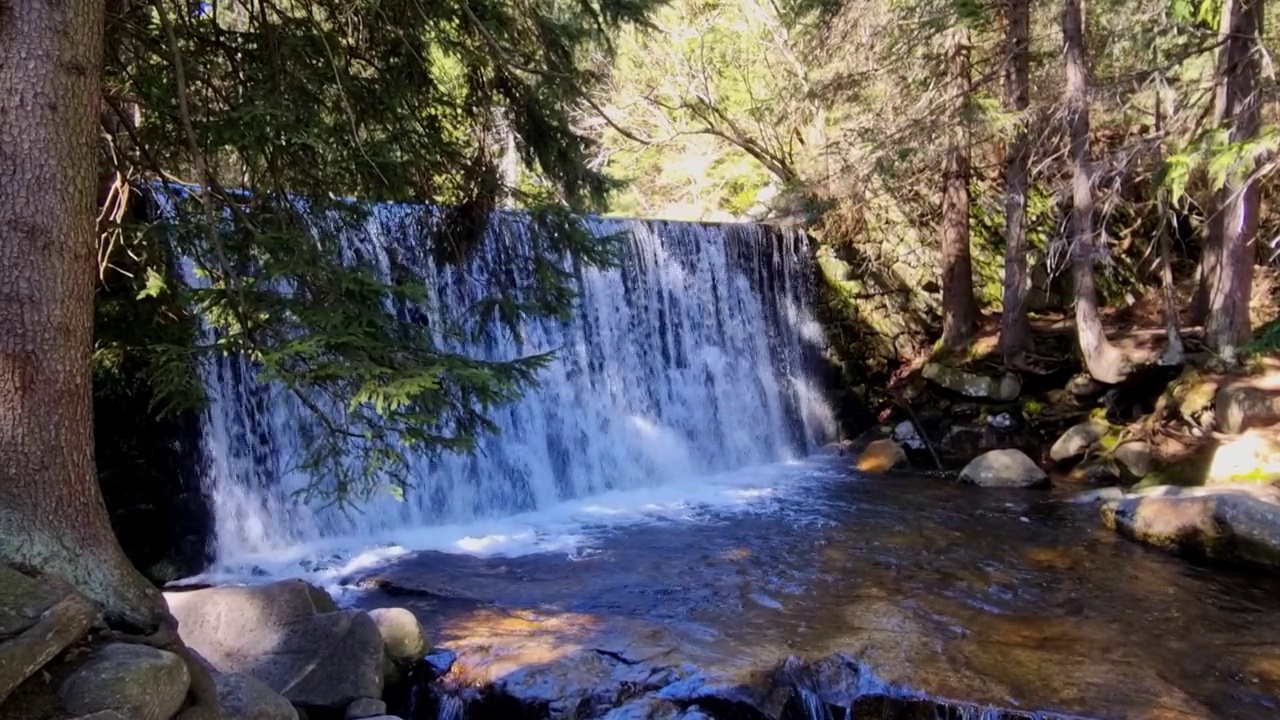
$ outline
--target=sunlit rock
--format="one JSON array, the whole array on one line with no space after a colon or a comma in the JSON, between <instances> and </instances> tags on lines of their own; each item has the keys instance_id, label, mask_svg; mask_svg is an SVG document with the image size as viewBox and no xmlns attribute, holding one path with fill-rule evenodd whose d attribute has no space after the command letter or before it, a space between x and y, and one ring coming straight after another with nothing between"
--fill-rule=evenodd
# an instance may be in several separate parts
<instances>
[{"instance_id":1,"label":"sunlit rock","mask_svg":"<svg viewBox=\"0 0 1280 720\"><path fill-rule=\"evenodd\" d=\"M201 654L217 671L225 673L243 672L255 677L296 705L339 710L360 697L381 697L384 683L384 646L377 624L363 611L335 611L333 601L320 589L300 581L292 580L252 587L221 587L165 594L172 613L179 622L179 631L186 644Z\"/></svg>"},{"instance_id":2,"label":"sunlit rock","mask_svg":"<svg viewBox=\"0 0 1280 720\"><path fill-rule=\"evenodd\" d=\"M881 473L889 470L905 462L907 458L904 449L892 440L886 439L880 439L870 443L859 456L856 462L856 466L859 471L869 473Z\"/></svg>"},{"instance_id":3,"label":"sunlit rock","mask_svg":"<svg viewBox=\"0 0 1280 720\"><path fill-rule=\"evenodd\" d=\"M1109 432L1110 426L1106 421L1098 418L1092 418L1086 421L1076 424L1063 433L1053 445L1050 450L1050 458L1055 462L1065 462L1077 459L1084 455Z\"/></svg>"},{"instance_id":4,"label":"sunlit rock","mask_svg":"<svg viewBox=\"0 0 1280 720\"><path fill-rule=\"evenodd\" d=\"M1104 523L1126 537L1169 550L1221 560L1280 569L1280 491L1270 487L1226 486L1218 488L1165 489L1106 503L1101 508Z\"/></svg>"},{"instance_id":5,"label":"sunlit rock","mask_svg":"<svg viewBox=\"0 0 1280 720\"><path fill-rule=\"evenodd\" d=\"M1247 482L1266 483L1280 481L1280 426L1250 430L1239 436L1223 443L1214 451L1205 480L1206 485Z\"/></svg>"},{"instance_id":6,"label":"sunlit rock","mask_svg":"<svg viewBox=\"0 0 1280 720\"><path fill-rule=\"evenodd\" d=\"M937 385L957 393L973 398L985 399L997 402L1008 402L1017 398L1021 390L1021 382L1017 375L1010 373L997 377L991 377L970 372L937 363L927 363L921 371L924 377Z\"/></svg>"},{"instance_id":7,"label":"sunlit rock","mask_svg":"<svg viewBox=\"0 0 1280 720\"><path fill-rule=\"evenodd\" d=\"M972 460L960 473L960 480L983 487L996 488L1027 488L1045 486L1049 483L1047 474L1026 454L1016 449L992 450Z\"/></svg>"}]
</instances>

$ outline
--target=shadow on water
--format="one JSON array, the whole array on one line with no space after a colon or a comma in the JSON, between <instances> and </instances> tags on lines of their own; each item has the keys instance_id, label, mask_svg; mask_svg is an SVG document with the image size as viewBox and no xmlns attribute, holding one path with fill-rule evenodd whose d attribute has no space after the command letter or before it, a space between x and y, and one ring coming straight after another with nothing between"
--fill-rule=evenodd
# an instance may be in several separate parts
<instances>
[{"instance_id":1,"label":"shadow on water","mask_svg":"<svg viewBox=\"0 0 1280 720\"><path fill-rule=\"evenodd\" d=\"M1107 718L1273 718L1280 715L1280 582L1272 578L1198 567L1118 539L1100 527L1093 507L1070 506L1048 493L978 491L920 478L835 477L829 469L768 510L632 526L601 533L589 554L484 558L436 553L411 555L363 580L365 606L400 604L414 609L458 660L440 687L472 698L464 717L597 717L630 699L700 707L713 718L1005 718L1077 716ZM644 713L611 717L667 717Z\"/></svg>"}]
</instances>

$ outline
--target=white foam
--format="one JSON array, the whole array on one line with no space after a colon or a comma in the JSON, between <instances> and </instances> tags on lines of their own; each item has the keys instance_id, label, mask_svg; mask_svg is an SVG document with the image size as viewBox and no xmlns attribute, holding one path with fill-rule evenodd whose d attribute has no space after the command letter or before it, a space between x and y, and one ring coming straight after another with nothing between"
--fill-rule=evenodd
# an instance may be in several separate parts
<instances>
[{"instance_id":1,"label":"white foam","mask_svg":"<svg viewBox=\"0 0 1280 720\"><path fill-rule=\"evenodd\" d=\"M619 490L561 503L537 511L465 523L400 529L369 535L347 536L297 544L282 550L242 554L225 558L208 572L187 582L252 583L285 577L301 577L335 591L344 578L367 571L415 551L434 551L480 557L517 556L539 553L562 554L570 559L590 555L596 542L610 530L639 523L698 522L714 515L747 512L787 512L792 494L814 482L836 474L830 461L815 460L786 462L748 468L649 487Z\"/></svg>"}]
</instances>

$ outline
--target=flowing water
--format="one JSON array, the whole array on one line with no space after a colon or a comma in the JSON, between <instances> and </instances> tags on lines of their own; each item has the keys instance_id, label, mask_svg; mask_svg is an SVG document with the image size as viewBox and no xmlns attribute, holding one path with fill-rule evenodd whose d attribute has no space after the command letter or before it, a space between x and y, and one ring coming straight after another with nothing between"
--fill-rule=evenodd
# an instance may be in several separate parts
<instances>
[{"instance_id":1,"label":"flowing water","mask_svg":"<svg viewBox=\"0 0 1280 720\"><path fill-rule=\"evenodd\" d=\"M461 349L491 359L551 349L560 351L538 390L495 415L502 432L483 440L478 454L416 464L420 489L401 502L386 497L352 516L297 504L290 493L313 479L295 470L300 411L242 360L227 358L206 365L205 486L215 504L217 557L212 577L305 575L361 606L404 605L416 611L458 663L412 718L600 716L615 706L665 702L720 718L1050 718L1043 710L1110 718L1280 718L1280 582L1196 567L1118 539L1100 528L1094 509L1070 505L1053 493L981 491L927 478L859 478L842 459L804 459L833 431L813 373L822 334L813 319L810 251L803 235L757 227L589 220L594 233L629 231L621 270L582 270L576 278L580 297L569 322L528 321L523 348L504 339ZM477 256L464 268L437 268L419 251L410 209L384 207L346 241L350 252L388 268L388 257L411 258L437 294L422 315L468 306L507 271L502 248L529 240L518 217L500 216Z\"/></svg>"},{"instance_id":2,"label":"flowing water","mask_svg":"<svg viewBox=\"0 0 1280 720\"><path fill-rule=\"evenodd\" d=\"M417 531L535 511L609 491L690 485L706 474L804 456L831 436L834 422L811 373L821 348L821 331L812 317L812 258L804 234L752 225L720 225L588 219L587 228L599 237L625 235L621 269L577 271L578 300L568 323L532 318L521 325L522 346L505 337L464 345L441 338L447 348L494 361L554 350L557 358L540 376L539 389L493 415L500 432L482 439L474 455L417 460L412 471L417 488L401 503L388 495L352 514L298 505L291 493L316 480L297 469L306 412L277 386L260 384L250 363L236 357L217 358L203 368L211 403L204 422L205 486L214 501L217 565L269 564L273 556L341 538L376 544ZM496 285L530 283L532 278L512 277L512 251L530 243L528 223L518 215L496 214L479 249L463 267L438 267L423 249L427 225L421 210L389 205L377 207L365 226L343 237L347 253L371 261L391 278L391 257L427 282L434 296L414 310L432 327L440 313L472 307Z\"/></svg>"}]
</instances>

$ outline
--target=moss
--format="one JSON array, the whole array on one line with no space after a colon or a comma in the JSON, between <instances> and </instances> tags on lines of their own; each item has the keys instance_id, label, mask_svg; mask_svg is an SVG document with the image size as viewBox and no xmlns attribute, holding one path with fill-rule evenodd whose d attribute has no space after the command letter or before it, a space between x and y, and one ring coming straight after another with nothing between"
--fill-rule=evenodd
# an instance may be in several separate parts
<instances>
[{"instance_id":1,"label":"moss","mask_svg":"<svg viewBox=\"0 0 1280 720\"><path fill-rule=\"evenodd\" d=\"M1045 408L1045 404L1039 400L1034 398L1024 398L1021 402L1021 412L1028 420L1033 419L1043 415Z\"/></svg>"}]
</instances>

